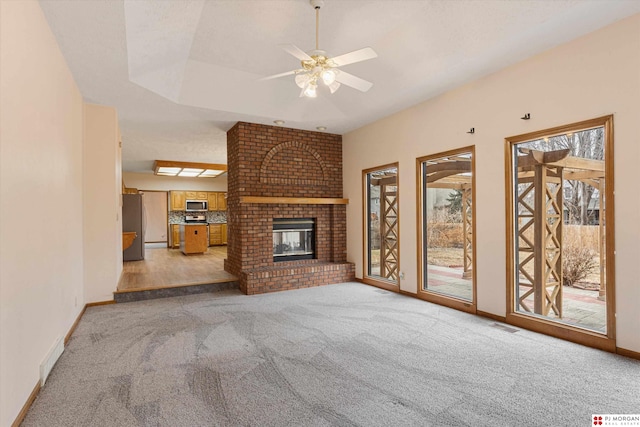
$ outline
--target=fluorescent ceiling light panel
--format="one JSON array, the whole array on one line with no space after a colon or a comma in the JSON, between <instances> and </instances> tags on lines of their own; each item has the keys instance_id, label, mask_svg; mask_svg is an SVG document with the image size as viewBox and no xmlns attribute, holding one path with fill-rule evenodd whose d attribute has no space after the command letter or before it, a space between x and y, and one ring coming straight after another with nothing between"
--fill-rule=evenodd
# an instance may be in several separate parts
<instances>
[{"instance_id":1,"label":"fluorescent ceiling light panel","mask_svg":"<svg viewBox=\"0 0 640 427\"><path fill-rule=\"evenodd\" d=\"M201 177L215 177L225 172L224 170L219 170L207 169L198 176Z\"/></svg>"},{"instance_id":2,"label":"fluorescent ceiling light panel","mask_svg":"<svg viewBox=\"0 0 640 427\"><path fill-rule=\"evenodd\" d=\"M183 171L179 173L178 172L178 176L185 177L196 177L200 174L197 172L193 172Z\"/></svg>"},{"instance_id":3,"label":"fluorescent ceiling light panel","mask_svg":"<svg viewBox=\"0 0 640 427\"><path fill-rule=\"evenodd\" d=\"M182 170L181 168L175 167L159 167L156 173L170 175L174 175L174 176Z\"/></svg>"},{"instance_id":4,"label":"fluorescent ceiling light panel","mask_svg":"<svg viewBox=\"0 0 640 427\"><path fill-rule=\"evenodd\" d=\"M200 163L182 162L156 160L154 166L154 174L164 176L198 177L214 178L222 174L227 172L227 165L221 164Z\"/></svg>"}]
</instances>

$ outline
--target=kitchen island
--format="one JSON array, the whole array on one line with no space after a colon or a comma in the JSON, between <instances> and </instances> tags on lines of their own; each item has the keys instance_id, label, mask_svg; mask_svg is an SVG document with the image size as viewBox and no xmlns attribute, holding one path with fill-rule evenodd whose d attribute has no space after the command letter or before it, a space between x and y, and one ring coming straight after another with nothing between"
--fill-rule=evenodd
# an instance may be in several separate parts
<instances>
[{"instance_id":1,"label":"kitchen island","mask_svg":"<svg viewBox=\"0 0 640 427\"><path fill-rule=\"evenodd\" d=\"M206 224L180 224L180 250L186 255L203 253L207 251L209 242L207 226Z\"/></svg>"}]
</instances>

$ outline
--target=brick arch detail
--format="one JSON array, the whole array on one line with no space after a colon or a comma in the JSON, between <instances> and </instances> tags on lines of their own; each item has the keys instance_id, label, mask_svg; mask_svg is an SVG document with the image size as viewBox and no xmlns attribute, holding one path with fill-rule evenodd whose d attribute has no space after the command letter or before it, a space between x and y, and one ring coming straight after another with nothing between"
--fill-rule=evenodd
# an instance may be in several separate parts
<instances>
[{"instance_id":1,"label":"brick arch detail","mask_svg":"<svg viewBox=\"0 0 640 427\"><path fill-rule=\"evenodd\" d=\"M266 155L262 162L260 170L260 182L264 183L277 184L302 185L318 185L316 186L326 185L328 181L328 173L326 165L319 153L307 144L297 141L287 141L279 144L273 147ZM322 172L322 179L281 178L269 176L269 166L272 159L278 154L292 147L300 148L308 152L318 163Z\"/></svg>"}]
</instances>

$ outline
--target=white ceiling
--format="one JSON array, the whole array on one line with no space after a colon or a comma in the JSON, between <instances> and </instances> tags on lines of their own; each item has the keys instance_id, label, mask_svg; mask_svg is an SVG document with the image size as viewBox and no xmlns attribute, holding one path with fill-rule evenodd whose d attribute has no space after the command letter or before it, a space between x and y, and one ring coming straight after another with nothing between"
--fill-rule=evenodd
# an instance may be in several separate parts
<instances>
[{"instance_id":1,"label":"white ceiling","mask_svg":"<svg viewBox=\"0 0 640 427\"><path fill-rule=\"evenodd\" d=\"M151 173L153 159L226 163L226 132L237 120L268 124L279 118L289 127L311 130L325 125L328 132L342 134L621 19L640 12L639 0L326 0L320 14L320 48L335 56L370 45L380 57L343 68L375 84L366 94L344 86L333 95L321 91L317 99L301 98L292 76L261 82L258 78L298 68L300 63L277 45L290 42L309 52L315 45L315 12L306 0L40 0L41 6L86 101L117 107L123 139L123 170Z\"/></svg>"}]
</instances>

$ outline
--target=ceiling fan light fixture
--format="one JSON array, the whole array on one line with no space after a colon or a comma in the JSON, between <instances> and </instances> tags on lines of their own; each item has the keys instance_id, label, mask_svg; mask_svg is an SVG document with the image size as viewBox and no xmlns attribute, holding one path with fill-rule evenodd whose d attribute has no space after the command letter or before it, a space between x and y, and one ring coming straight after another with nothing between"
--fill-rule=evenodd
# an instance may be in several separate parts
<instances>
[{"instance_id":1,"label":"ceiling fan light fixture","mask_svg":"<svg viewBox=\"0 0 640 427\"><path fill-rule=\"evenodd\" d=\"M302 89L306 87L308 84L310 80L310 76L306 73L296 74L295 81L296 85Z\"/></svg>"},{"instance_id":2,"label":"ceiling fan light fixture","mask_svg":"<svg viewBox=\"0 0 640 427\"><path fill-rule=\"evenodd\" d=\"M301 89L300 96L315 97L319 79L334 93L342 84L366 93L373 85L373 84L338 68L377 57L373 48L367 47L331 58L326 51L319 49L319 12L324 3L323 0L308 0L315 10L316 18L316 26L315 49L307 52L292 44L285 44L281 45L284 50L299 60L301 68L265 77L259 80L268 80L288 76L295 75L295 83Z\"/></svg>"},{"instance_id":3,"label":"ceiling fan light fixture","mask_svg":"<svg viewBox=\"0 0 640 427\"><path fill-rule=\"evenodd\" d=\"M329 86L336 81L336 73L334 70L330 69L325 69L321 74L322 79L325 85Z\"/></svg>"},{"instance_id":4,"label":"ceiling fan light fixture","mask_svg":"<svg viewBox=\"0 0 640 427\"><path fill-rule=\"evenodd\" d=\"M312 82L307 85L307 86L303 92L305 96L311 98L315 98L317 95L317 84L314 83L316 82Z\"/></svg>"}]
</instances>

